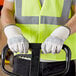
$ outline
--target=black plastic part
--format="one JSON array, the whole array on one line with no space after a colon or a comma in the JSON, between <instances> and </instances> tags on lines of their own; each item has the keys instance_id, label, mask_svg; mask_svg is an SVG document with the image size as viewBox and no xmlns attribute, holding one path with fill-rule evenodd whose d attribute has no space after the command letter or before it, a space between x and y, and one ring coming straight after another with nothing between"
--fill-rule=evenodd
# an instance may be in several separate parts
<instances>
[{"instance_id":1,"label":"black plastic part","mask_svg":"<svg viewBox=\"0 0 76 76\"><path fill-rule=\"evenodd\" d=\"M41 44L37 43L38 44L34 43L32 43L31 42L30 47L32 50L32 54L31 63L30 72L30 76L39 76L39 68L40 58L40 54ZM66 66L64 70L64 71L54 74L48 76L58 76L56 75L60 76L64 76L69 70L71 57L71 51L69 47L65 45L64 44L62 49L66 52ZM10 72L5 69L5 58L9 48L8 49L8 45L7 45L3 48L2 55L2 65L1 63L3 71L9 75L14 76L21 76L14 73Z\"/></svg>"},{"instance_id":2,"label":"black plastic part","mask_svg":"<svg viewBox=\"0 0 76 76\"><path fill-rule=\"evenodd\" d=\"M40 44L34 44L30 45L32 47L30 47L32 50L32 56L31 61L30 74L28 75L33 76L39 76L39 68L40 56L40 50L41 48Z\"/></svg>"},{"instance_id":3,"label":"black plastic part","mask_svg":"<svg viewBox=\"0 0 76 76\"><path fill-rule=\"evenodd\" d=\"M1 11L3 6L1 4L0 7L0 11Z\"/></svg>"}]
</instances>

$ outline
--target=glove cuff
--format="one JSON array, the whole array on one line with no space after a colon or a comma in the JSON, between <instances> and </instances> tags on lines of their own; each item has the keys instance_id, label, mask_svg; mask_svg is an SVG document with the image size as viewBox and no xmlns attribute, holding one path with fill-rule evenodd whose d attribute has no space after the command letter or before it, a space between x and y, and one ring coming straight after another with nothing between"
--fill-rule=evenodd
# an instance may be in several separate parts
<instances>
[{"instance_id":1,"label":"glove cuff","mask_svg":"<svg viewBox=\"0 0 76 76\"><path fill-rule=\"evenodd\" d=\"M51 35L52 37L56 37L65 41L68 37L70 35L70 31L69 28L68 28L64 26L60 26L59 28L55 29L55 30Z\"/></svg>"},{"instance_id":2,"label":"glove cuff","mask_svg":"<svg viewBox=\"0 0 76 76\"><path fill-rule=\"evenodd\" d=\"M66 27L69 31L69 37L71 33L71 30L68 26L64 25L64 27Z\"/></svg>"},{"instance_id":3,"label":"glove cuff","mask_svg":"<svg viewBox=\"0 0 76 76\"><path fill-rule=\"evenodd\" d=\"M23 34L21 33L21 29L15 25L9 25L4 28L4 32L8 39L9 38L14 37L15 36Z\"/></svg>"}]
</instances>

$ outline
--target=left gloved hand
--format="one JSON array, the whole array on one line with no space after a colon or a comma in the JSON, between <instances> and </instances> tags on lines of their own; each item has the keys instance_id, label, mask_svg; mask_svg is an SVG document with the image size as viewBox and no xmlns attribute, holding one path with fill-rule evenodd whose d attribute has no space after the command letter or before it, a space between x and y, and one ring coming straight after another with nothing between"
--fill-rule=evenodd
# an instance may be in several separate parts
<instances>
[{"instance_id":1,"label":"left gloved hand","mask_svg":"<svg viewBox=\"0 0 76 76\"><path fill-rule=\"evenodd\" d=\"M70 29L64 26L61 26L55 30L44 42L44 44L43 42L41 46L43 53L53 53L51 54L59 53L61 50L65 40L67 39L70 34Z\"/></svg>"},{"instance_id":2,"label":"left gloved hand","mask_svg":"<svg viewBox=\"0 0 76 76\"><path fill-rule=\"evenodd\" d=\"M29 49L29 43L27 39L23 36L20 28L14 25L9 25L5 27L4 32L7 38L7 42L10 49L13 53L17 53L18 52L23 53L27 53Z\"/></svg>"}]
</instances>

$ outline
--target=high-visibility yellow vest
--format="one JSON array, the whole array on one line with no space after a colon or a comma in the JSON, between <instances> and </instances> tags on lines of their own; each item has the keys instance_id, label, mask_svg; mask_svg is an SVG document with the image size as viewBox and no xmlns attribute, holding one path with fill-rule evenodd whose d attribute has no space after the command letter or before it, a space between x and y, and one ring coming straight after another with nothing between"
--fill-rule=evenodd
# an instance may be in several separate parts
<instances>
[{"instance_id":1,"label":"high-visibility yellow vest","mask_svg":"<svg viewBox=\"0 0 76 76\"><path fill-rule=\"evenodd\" d=\"M23 34L26 39L31 43L40 43L44 42L47 37L57 28L60 26L64 26L72 16L71 11L72 13L71 6L72 0L44 0L43 6L41 8L40 0L15 0L15 11L16 23L17 23L16 25L21 28ZM65 44L69 46L72 52L72 59L76 59L76 34L72 34L65 42ZM48 60L55 60L60 61L65 60L65 53L66 52L62 51L58 54L52 55L51 53L49 54L42 54L40 55L41 59Z\"/></svg>"}]
</instances>

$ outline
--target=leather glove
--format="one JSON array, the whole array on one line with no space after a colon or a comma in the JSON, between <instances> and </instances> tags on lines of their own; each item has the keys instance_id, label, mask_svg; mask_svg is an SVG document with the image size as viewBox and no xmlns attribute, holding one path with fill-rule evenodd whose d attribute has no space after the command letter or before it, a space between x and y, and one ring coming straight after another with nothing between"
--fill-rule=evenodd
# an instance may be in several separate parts
<instances>
[{"instance_id":1,"label":"leather glove","mask_svg":"<svg viewBox=\"0 0 76 76\"><path fill-rule=\"evenodd\" d=\"M44 44L43 42L41 46L43 53L53 53L51 54L59 53L61 50L63 46L64 42L68 37L70 34L70 29L69 28L64 26L62 26L58 27L57 30L56 28L54 32L53 30L53 32L44 42Z\"/></svg>"},{"instance_id":2,"label":"leather glove","mask_svg":"<svg viewBox=\"0 0 76 76\"><path fill-rule=\"evenodd\" d=\"M12 52L17 53L18 52L23 53L27 53L29 48L29 43L28 42L24 37L21 32L20 28L14 25L10 25L6 27L5 27L4 31L7 38L7 42L9 47Z\"/></svg>"}]
</instances>

